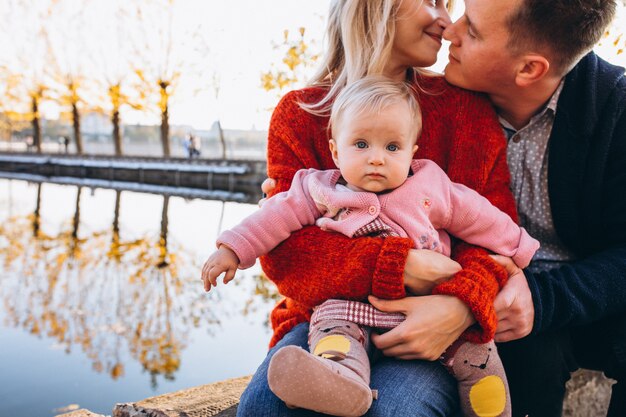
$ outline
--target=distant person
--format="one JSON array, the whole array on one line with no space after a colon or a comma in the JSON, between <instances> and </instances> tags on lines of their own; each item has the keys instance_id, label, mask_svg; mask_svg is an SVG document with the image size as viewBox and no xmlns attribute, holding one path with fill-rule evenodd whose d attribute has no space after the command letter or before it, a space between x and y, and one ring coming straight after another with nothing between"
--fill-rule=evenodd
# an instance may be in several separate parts
<instances>
[{"instance_id":1,"label":"distant person","mask_svg":"<svg viewBox=\"0 0 626 417\"><path fill-rule=\"evenodd\" d=\"M59 144L63 147L65 155L69 153L69 148L70 138L66 135L62 136L60 136L58 140Z\"/></svg>"},{"instance_id":2,"label":"distant person","mask_svg":"<svg viewBox=\"0 0 626 417\"><path fill-rule=\"evenodd\" d=\"M199 157L201 154L201 140L199 136L197 135L191 135L191 141L192 157Z\"/></svg>"},{"instance_id":3,"label":"distant person","mask_svg":"<svg viewBox=\"0 0 626 417\"><path fill-rule=\"evenodd\" d=\"M183 142L183 146L187 155L189 159L193 158L193 153L194 155L193 148L193 142L192 135L191 133L187 134Z\"/></svg>"},{"instance_id":4,"label":"distant person","mask_svg":"<svg viewBox=\"0 0 626 417\"><path fill-rule=\"evenodd\" d=\"M27 152L33 151L32 150L34 146L34 140L33 136L28 135L25 139L26 148Z\"/></svg>"}]
</instances>

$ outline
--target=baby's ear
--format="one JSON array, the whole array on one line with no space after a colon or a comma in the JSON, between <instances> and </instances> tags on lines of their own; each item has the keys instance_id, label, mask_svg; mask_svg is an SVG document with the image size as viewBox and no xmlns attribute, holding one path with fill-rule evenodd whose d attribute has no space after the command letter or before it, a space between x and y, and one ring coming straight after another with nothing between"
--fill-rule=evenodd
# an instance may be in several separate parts
<instances>
[{"instance_id":1,"label":"baby's ear","mask_svg":"<svg viewBox=\"0 0 626 417\"><path fill-rule=\"evenodd\" d=\"M333 160L336 166L339 168L338 153L337 145L335 140L333 138L329 139L329 147L331 154Z\"/></svg>"},{"instance_id":2,"label":"baby's ear","mask_svg":"<svg viewBox=\"0 0 626 417\"><path fill-rule=\"evenodd\" d=\"M419 148L419 147L417 144L413 146L413 154L415 154Z\"/></svg>"}]
</instances>

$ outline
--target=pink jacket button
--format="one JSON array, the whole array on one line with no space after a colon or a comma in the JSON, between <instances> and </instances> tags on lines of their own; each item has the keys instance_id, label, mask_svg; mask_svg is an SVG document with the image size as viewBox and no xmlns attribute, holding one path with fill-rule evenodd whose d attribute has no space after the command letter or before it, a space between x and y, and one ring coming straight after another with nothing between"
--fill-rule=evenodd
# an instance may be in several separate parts
<instances>
[{"instance_id":1,"label":"pink jacket button","mask_svg":"<svg viewBox=\"0 0 626 417\"><path fill-rule=\"evenodd\" d=\"M370 206L368 209L368 211L370 215L374 215L377 214L377 208L374 206Z\"/></svg>"}]
</instances>

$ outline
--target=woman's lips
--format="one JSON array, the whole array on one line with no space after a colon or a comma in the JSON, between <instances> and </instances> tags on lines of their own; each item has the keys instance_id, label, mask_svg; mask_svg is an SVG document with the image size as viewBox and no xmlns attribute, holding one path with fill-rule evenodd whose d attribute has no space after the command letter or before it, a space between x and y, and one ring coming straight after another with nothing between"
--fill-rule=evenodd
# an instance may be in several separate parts
<instances>
[{"instance_id":1,"label":"woman's lips","mask_svg":"<svg viewBox=\"0 0 626 417\"><path fill-rule=\"evenodd\" d=\"M441 44L442 42L442 35L434 33L426 32L425 33L438 43Z\"/></svg>"}]
</instances>

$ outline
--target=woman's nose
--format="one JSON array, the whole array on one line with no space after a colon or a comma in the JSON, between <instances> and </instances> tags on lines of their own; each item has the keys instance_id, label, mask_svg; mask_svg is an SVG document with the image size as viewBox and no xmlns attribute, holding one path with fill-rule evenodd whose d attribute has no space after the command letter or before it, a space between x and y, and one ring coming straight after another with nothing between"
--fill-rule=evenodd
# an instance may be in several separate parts
<instances>
[{"instance_id":1,"label":"woman's nose","mask_svg":"<svg viewBox=\"0 0 626 417\"><path fill-rule=\"evenodd\" d=\"M449 26L452 22L450 16L447 11L447 10L444 9L438 14L437 23L441 28L445 30L447 26Z\"/></svg>"}]
</instances>

